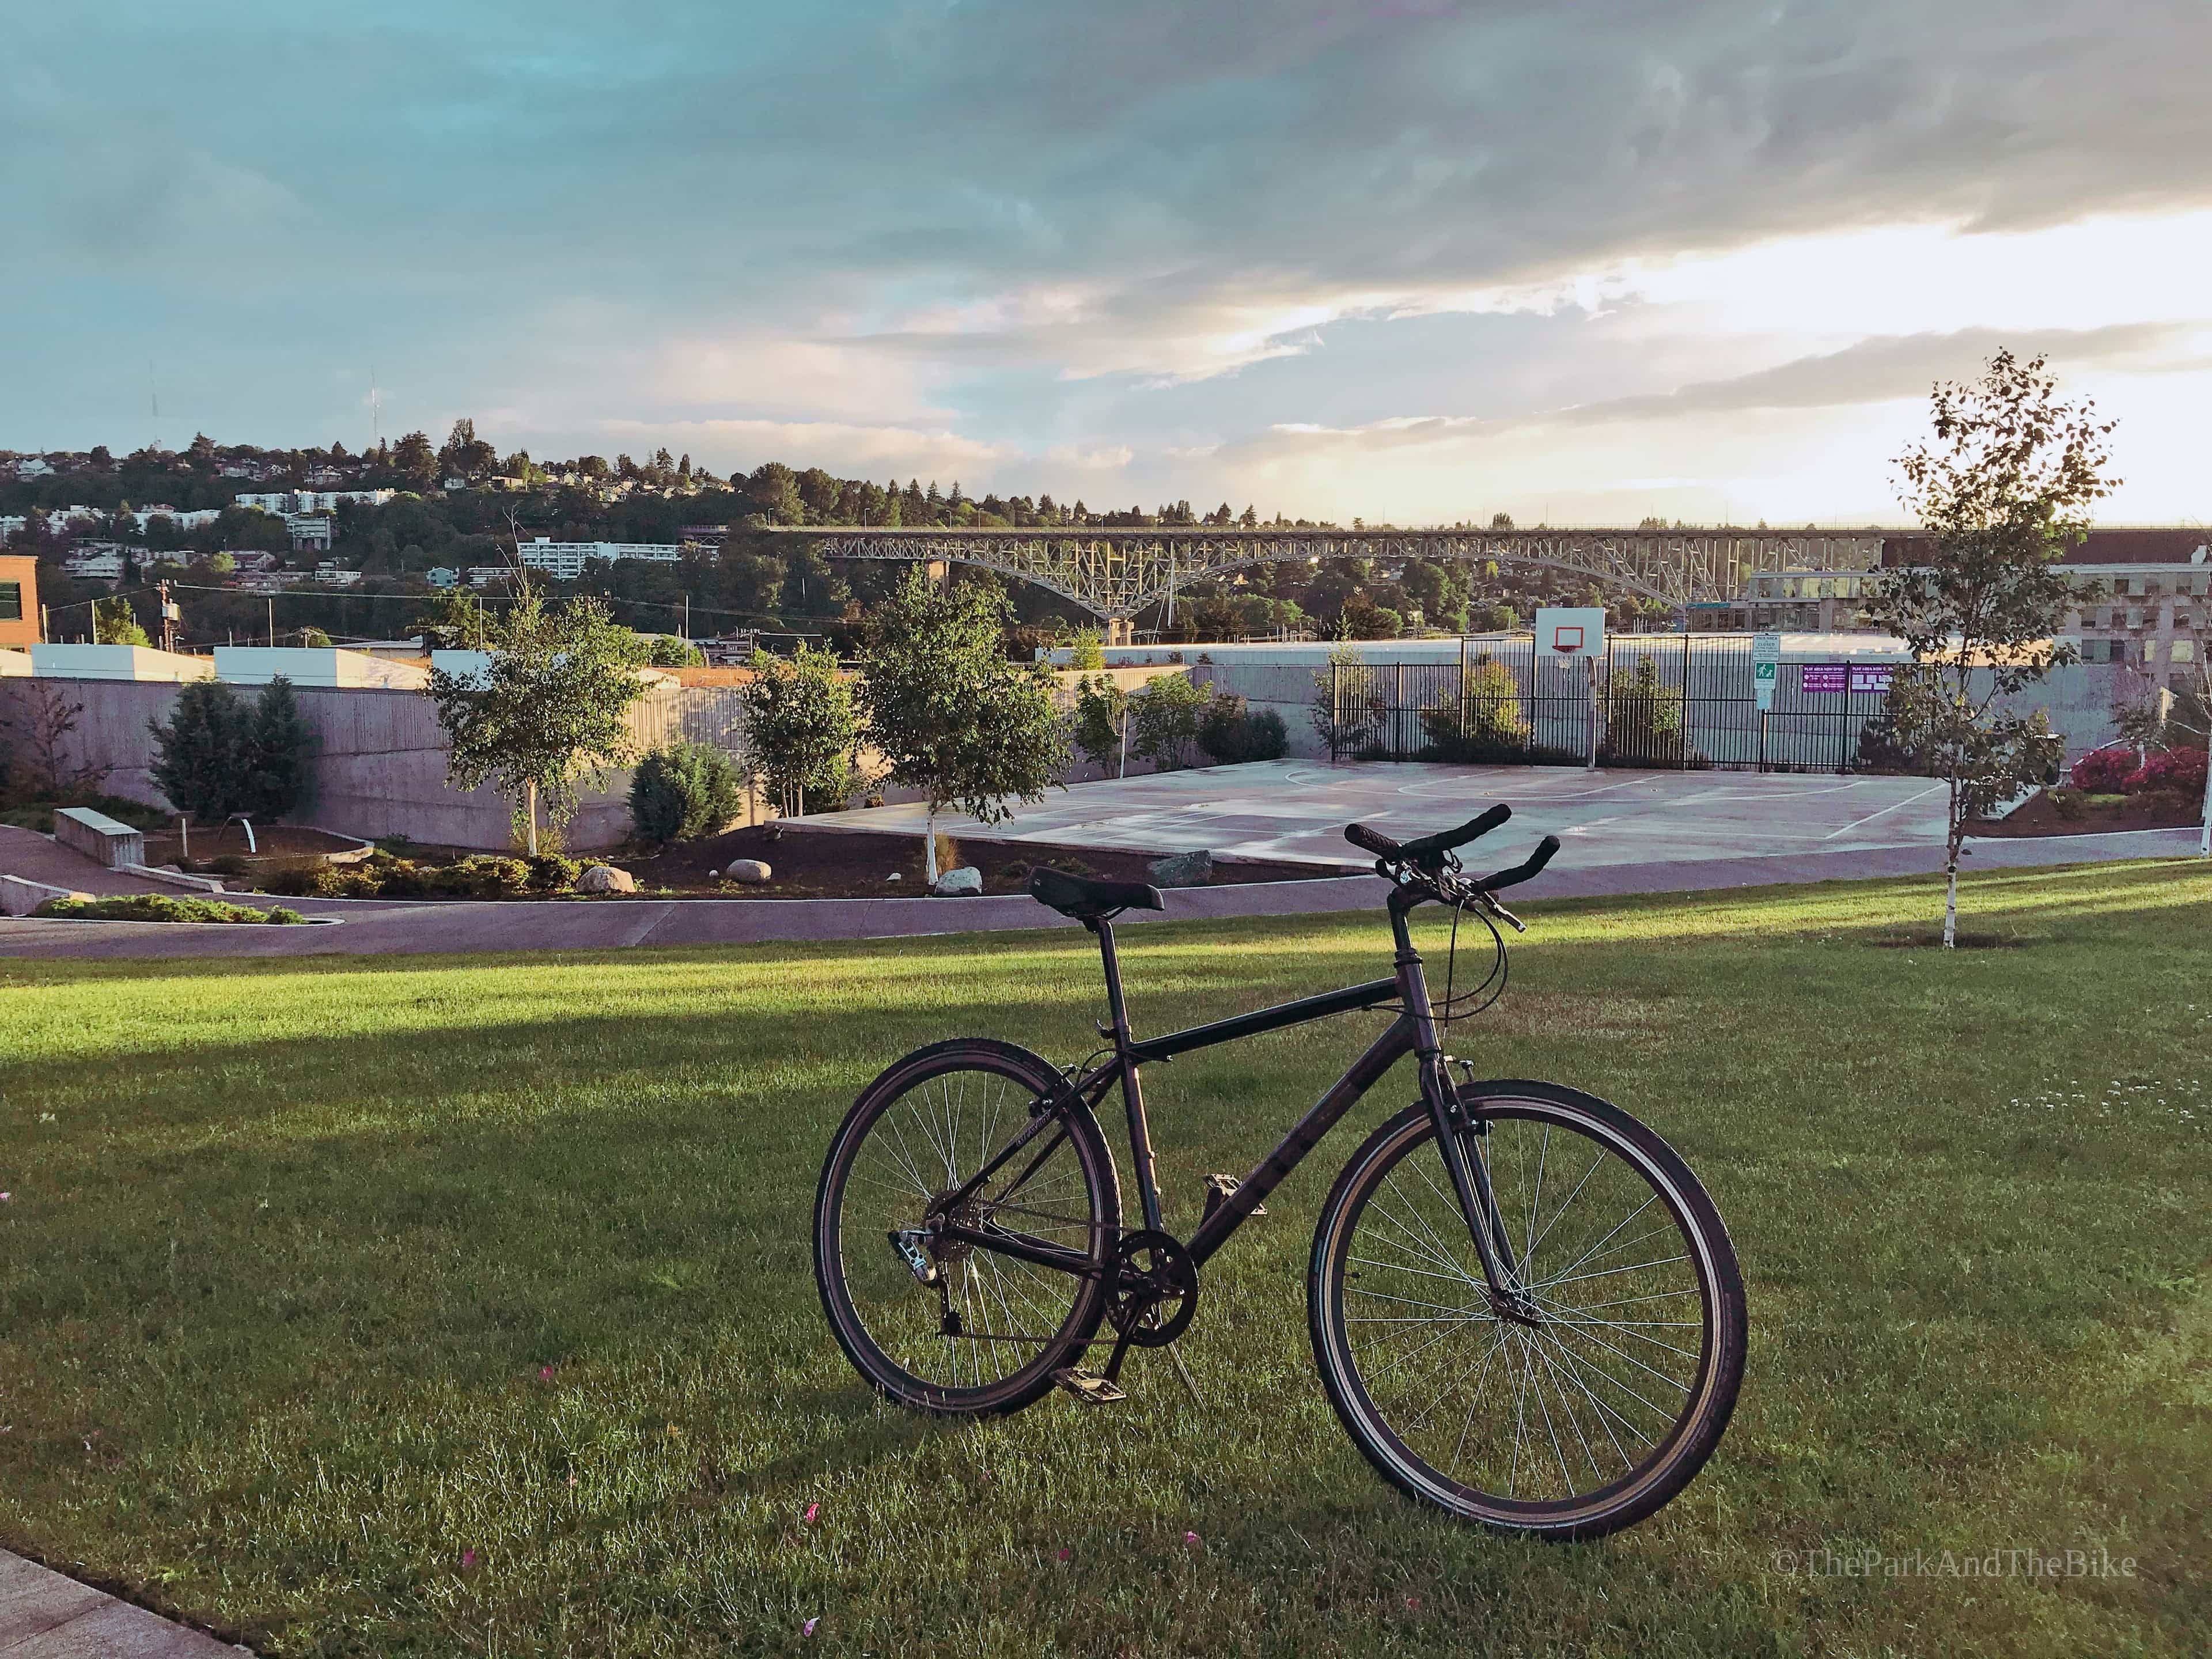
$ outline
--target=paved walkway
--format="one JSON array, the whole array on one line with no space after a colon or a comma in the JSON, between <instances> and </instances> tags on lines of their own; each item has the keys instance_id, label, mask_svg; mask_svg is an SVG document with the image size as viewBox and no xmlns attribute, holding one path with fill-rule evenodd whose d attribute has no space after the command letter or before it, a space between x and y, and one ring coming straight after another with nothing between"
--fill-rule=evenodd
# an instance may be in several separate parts
<instances>
[{"instance_id":1,"label":"paved walkway","mask_svg":"<svg viewBox=\"0 0 2212 1659\"><path fill-rule=\"evenodd\" d=\"M0 920L0 957L122 957L354 955L550 951L881 938L1075 927L1025 896L860 900L612 900L557 902L268 900L240 894L239 902L283 903L341 925L288 927ZM1544 899L1933 874L1942 869L1941 847L1925 846L1635 863L1584 862L1571 841L1543 877L1523 890L1516 910L1540 910ZM1371 876L1170 890L1164 914L1131 913L1123 921L1182 921L1381 908L1385 887ZM1975 842L1969 869L2016 868L2125 860L2194 857L2198 831L2179 830L2039 839L1998 839ZM1517 821L1493 836L1500 863L1516 860L1528 848Z\"/></svg>"},{"instance_id":2,"label":"paved walkway","mask_svg":"<svg viewBox=\"0 0 2212 1659\"><path fill-rule=\"evenodd\" d=\"M102 896L143 893L179 894L181 889L112 870L87 855L61 846L46 836L18 826L0 824L0 873Z\"/></svg>"},{"instance_id":3,"label":"paved walkway","mask_svg":"<svg viewBox=\"0 0 2212 1659\"><path fill-rule=\"evenodd\" d=\"M0 1550L0 1659L232 1659L250 1650L221 1642L8 1553Z\"/></svg>"}]
</instances>

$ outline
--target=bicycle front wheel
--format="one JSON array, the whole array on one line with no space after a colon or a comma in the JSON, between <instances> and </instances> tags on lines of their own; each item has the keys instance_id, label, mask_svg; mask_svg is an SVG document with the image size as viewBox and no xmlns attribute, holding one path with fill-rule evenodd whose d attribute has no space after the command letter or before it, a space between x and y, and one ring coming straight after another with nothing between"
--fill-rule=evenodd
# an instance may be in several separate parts
<instances>
[{"instance_id":1,"label":"bicycle front wheel","mask_svg":"<svg viewBox=\"0 0 2212 1659\"><path fill-rule=\"evenodd\" d=\"M1008 1042L966 1038L924 1048L894 1064L865 1090L834 1139L821 1178L815 1217L816 1276L824 1312L848 1358L880 1392L900 1403L939 1413L977 1414L1018 1410L1050 1389L1054 1370L1078 1361L1104 1315L1104 1272L1120 1224L1119 1183L1104 1141L1089 1110L1078 1107L1048 1122L952 1213L964 1230L1049 1247L1069 1259L1059 1267L977 1243L932 1237L928 1218L1037 1121L1036 1109L1065 1085L1042 1058Z\"/></svg>"},{"instance_id":2,"label":"bicycle front wheel","mask_svg":"<svg viewBox=\"0 0 2212 1659\"><path fill-rule=\"evenodd\" d=\"M1717 1446L1737 1397L1745 1358L1746 1307L1740 1273L1723 1223L1698 1181L1659 1136L1620 1109L1583 1092L1539 1082L1484 1082L1459 1091L1479 1129L1466 1144L1486 1164L1526 1306L1511 1314L1495 1307L1424 1104L1386 1122L1352 1158L1322 1210L1310 1270L1310 1316L1317 1364L1338 1416L1370 1462L1401 1490L1462 1517L1503 1529L1562 1539L1597 1537L1642 1521L1686 1487Z\"/></svg>"}]
</instances>

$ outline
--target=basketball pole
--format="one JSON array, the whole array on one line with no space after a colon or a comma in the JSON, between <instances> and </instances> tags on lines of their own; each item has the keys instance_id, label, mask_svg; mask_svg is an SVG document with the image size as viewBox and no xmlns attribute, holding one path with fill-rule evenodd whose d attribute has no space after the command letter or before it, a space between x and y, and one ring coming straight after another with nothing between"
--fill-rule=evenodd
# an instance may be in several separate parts
<instances>
[{"instance_id":1,"label":"basketball pole","mask_svg":"<svg viewBox=\"0 0 2212 1659\"><path fill-rule=\"evenodd\" d=\"M1597 662L1594 653L1584 657L1587 672L1587 720L1588 750L1586 769L1595 770L1597 765L1598 748L1598 714L1596 701L1597 680Z\"/></svg>"}]
</instances>

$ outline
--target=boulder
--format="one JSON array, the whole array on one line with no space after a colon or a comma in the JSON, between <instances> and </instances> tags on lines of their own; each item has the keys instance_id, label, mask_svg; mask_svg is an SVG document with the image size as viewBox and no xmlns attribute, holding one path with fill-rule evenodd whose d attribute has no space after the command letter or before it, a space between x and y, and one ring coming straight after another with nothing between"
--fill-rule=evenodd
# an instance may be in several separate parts
<instances>
[{"instance_id":1,"label":"boulder","mask_svg":"<svg viewBox=\"0 0 2212 1659\"><path fill-rule=\"evenodd\" d=\"M723 879L745 884L765 884L773 879L772 866L766 861L740 859L732 860L721 872Z\"/></svg>"},{"instance_id":2,"label":"boulder","mask_svg":"<svg viewBox=\"0 0 2212 1659\"><path fill-rule=\"evenodd\" d=\"M637 889L636 880L629 872L611 866L595 865L583 871L574 882L574 891L589 895L635 892Z\"/></svg>"},{"instance_id":3,"label":"boulder","mask_svg":"<svg viewBox=\"0 0 2212 1659\"><path fill-rule=\"evenodd\" d=\"M1200 850L1162 858L1151 862L1146 867L1152 885L1162 888L1189 887L1208 884L1213 870L1210 851Z\"/></svg>"},{"instance_id":4,"label":"boulder","mask_svg":"<svg viewBox=\"0 0 2212 1659\"><path fill-rule=\"evenodd\" d=\"M968 866L943 872L931 889L933 895L943 896L981 895L983 885L981 873L977 868Z\"/></svg>"}]
</instances>

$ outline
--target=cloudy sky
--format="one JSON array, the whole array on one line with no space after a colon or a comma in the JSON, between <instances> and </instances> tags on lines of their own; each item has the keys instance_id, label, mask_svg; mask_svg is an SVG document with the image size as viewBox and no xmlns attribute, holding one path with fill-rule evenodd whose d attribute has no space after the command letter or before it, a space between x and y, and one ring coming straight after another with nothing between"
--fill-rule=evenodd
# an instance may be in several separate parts
<instances>
[{"instance_id":1,"label":"cloudy sky","mask_svg":"<svg viewBox=\"0 0 2212 1659\"><path fill-rule=\"evenodd\" d=\"M1165 499L1420 523L1509 512L1526 521L1894 520L1889 459L1920 423L1930 379L1967 373L1996 345L2047 351L2068 386L2122 419L2111 522L2212 517L2203 411L2212 389L2212 8L2201 0L1254 0L1173 6L1156 0L452 1L0 0L1 447L226 441L367 443L374 375L386 436L470 414L493 441L544 456L671 448L723 471L769 460L1123 505Z\"/></svg>"}]
</instances>

